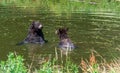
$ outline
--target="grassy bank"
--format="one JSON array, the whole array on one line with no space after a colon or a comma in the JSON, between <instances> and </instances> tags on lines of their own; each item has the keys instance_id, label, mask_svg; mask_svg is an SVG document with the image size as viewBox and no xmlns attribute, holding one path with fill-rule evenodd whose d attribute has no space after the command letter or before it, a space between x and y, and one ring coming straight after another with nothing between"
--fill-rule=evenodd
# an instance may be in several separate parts
<instances>
[{"instance_id":1,"label":"grassy bank","mask_svg":"<svg viewBox=\"0 0 120 73\"><path fill-rule=\"evenodd\" d=\"M120 63L119 65L120 59L118 58L114 59L111 63L107 63L104 58L101 57L101 61L102 62L98 63L94 54L96 53L91 53L90 57L89 58L89 59L82 58L80 64L78 65L74 64L76 63L71 62L71 61L68 55L66 55L66 61L64 62L63 63L62 59L60 63L57 62L59 61L58 57L53 58L53 59L50 57L46 58L42 58L41 64L40 64L39 68L32 70L32 63L27 67L25 66L23 57L12 53L11 52L8 56L8 57L7 61L1 61L0 66L0 73L119 73L120 71ZM56 54L57 56L57 53Z\"/></svg>"},{"instance_id":2,"label":"grassy bank","mask_svg":"<svg viewBox=\"0 0 120 73\"><path fill-rule=\"evenodd\" d=\"M118 0L99 0L101 1L95 0L52 0L54 1L46 0L16 0L18 1L14 0L1 0L0 3L0 5L5 6L20 7L21 7L26 10L30 9L29 10L33 9L31 10L37 10L35 9L40 8L41 11L44 11L49 12L47 11L58 13L66 13L77 12L86 11L90 12L99 11L106 11L115 12L120 11L120 1Z\"/></svg>"}]
</instances>

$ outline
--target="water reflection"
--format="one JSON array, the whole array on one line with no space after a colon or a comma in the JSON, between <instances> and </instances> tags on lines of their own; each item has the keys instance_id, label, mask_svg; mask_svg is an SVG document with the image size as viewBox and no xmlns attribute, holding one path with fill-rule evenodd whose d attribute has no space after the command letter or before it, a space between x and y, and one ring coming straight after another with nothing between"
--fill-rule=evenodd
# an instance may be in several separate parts
<instances>
[{"instance_id":1,"label":"water reflection","mask_svg":"<svg viewBox=\"0 0 120 73\"><path fill-rule=\"evenodd\" d=\"M36 55L38 51L38 50L41 51L39 49L41 48L37 46L39 45L33 44L29 44L28 46L27 44L28 50L28 55L32 60L32 57Z\"/></svg>"},{"instance_id":2,"label":"water reflection","mask_svg":"<svg viewBox=\"0 0 120 73\"><path fill-rule=\"evenodd\" d=\"M31 68L34 69L36 67L40 67L38 66L46 61L45 58L47 57L42 57L40 52L42 48L42 46L35 44L29 44L28 46L27 44L28 52L28 59L30 63L31 65L32 63Z\"/></svg>"}]
</instances>

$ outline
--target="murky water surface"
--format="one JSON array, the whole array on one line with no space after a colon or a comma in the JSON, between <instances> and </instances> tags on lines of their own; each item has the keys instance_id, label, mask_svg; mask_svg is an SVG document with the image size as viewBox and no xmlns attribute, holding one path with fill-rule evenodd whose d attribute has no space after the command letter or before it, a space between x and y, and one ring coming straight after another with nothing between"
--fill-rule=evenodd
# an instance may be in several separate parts
<instances>
[{"instance_id":1,"label":"murky water surface","mask_svg":"<svg viewBox=\"0 0 120 73\"><path fill-rule=\"evenodd\" d=\"M58 14L47 12L49 13L30 13L28 10L27 12L14 8L11 9L11 8L0 7L0 60L4 60L7 59L7 56L9 52L15 52L23 56L26 60L26 62L29 62L32 58L33 55L37 55L41 54L46 55L50 54L53 55L55 54L55 48L56 48L59 41L59 40L55 32L56 29L62 26L69 27L69 33L68 31L69 36L75 45L76 47L76 49L71 52L70 55L72 61L79 64L82 57L84 58L88 58L91 53L91 51L95 50L96 52L102 56L107 60L109 61L115 57L119 57L120 55L120 18L116 13L106 12L97 12L93 13L83 12L79 13L65 14L63 12L62 16L56 15ZM27 35L28 30L30 23L31 25L32 20L38 20L42 23L44 27L43 31L45 35L45 37L48 41L49 42L43 45L43 46L32 44L28 44L20 46L17 46L16 43L21 42ZM60 50L56 50L58 51L58 55L60 55Z\"/></svg>"}]
</instances>

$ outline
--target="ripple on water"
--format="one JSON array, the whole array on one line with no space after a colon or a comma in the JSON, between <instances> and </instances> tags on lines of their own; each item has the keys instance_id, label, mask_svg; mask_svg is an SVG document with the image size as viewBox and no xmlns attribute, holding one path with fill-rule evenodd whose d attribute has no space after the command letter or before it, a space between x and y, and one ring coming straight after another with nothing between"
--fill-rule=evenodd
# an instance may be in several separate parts
<instances>
[{"instance_id":1,"label":"ripple on water","mask_svg":"<svg viewBox=\"0 0 120 73\"><path fill-rule=\"evenodd\" d=\"M26 37L28 29L29 26L33 19L34 20L40 20L40 21L44 26L44 27L43 31L45 32L45 36L48 41L48 43L43 46L38 48L39 50L35 51L34 54L54 54L54 48L57 47L59 40L55 34L55 29L60 27L63 26L69 27L69 29L68 33L70 37L75 43L75 44L77 47L78 48L74 50L76 51L73 51L72 55L75 55L71 58L74 60L74 58L77 62L81 61L76 58L81 57L89 57L90 50L94 48L96 51L102 55L103 55L112 56L110 55L109 55L109 51L113 51L111 52L118 55L119 51L117 52L112 49L111 48L119 47L120 41L120 33L119 35L120 27L120 17L116 16L116 14L112 13L104 13L100 12L92 13L75 13L71 14L70 18L65 17L64 13L63 16L64 17L56 17L56 15L48 13L40 14L41 13L34 15L36 14L28 14L23 12L17 13L19 12L13 13L6 13L6 16L4 12L6 10L2 9L4 10L0 13L4 15L0 15L0 39L2 39L2 45L0 44L1 47L5 47L2 49L5 53L0 53L0 57L5 57L8 51L15 51L19 52L23 54L24 54L25 58L28 58L26 54L26 52L27 54L29 49L26 45L20 46L11 46L7 46L11 43L8 43L8 42L12 41L12 45L23 40ZM22 48L26 48L27 49L23 51ZM6 38L6 36L10 38L4 39L2 38ZM6 49L8 48L14 48L14 49ZM19 49L17 48L21 48L22 49ZM10 36L7 35L11 34L10 35ZM15 50L15 47L16 49L18 50ZM118 48L116 49L120 50ZM109 60L107 57L106 58ZM7 45L5 44L7 43ZM107 51L108 53L106 53Z\"/></svg>"}]
</instances>

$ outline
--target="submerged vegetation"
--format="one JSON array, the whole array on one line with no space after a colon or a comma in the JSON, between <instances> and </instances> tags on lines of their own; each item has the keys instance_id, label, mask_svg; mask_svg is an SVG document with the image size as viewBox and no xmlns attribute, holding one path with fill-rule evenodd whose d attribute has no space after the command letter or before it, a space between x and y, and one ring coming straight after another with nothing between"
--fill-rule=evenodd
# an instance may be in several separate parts
<instances>
[{"instance_id":1,"label":"submerged vegetation","mask_svg":"<svg viewBox=\"0 0 120 73\"><path fill-rule=\"evenodd\" d=\"M120 59L118 58L117 60L113 60L113 62L112 63L108 63L104 60L106 59L101 60L101 63L98 63L94 54L94 53L91 54L88 61L86 58L86 60L82 58L80 63L81 64L77 65L74 63L72 63L68 55L66 55L66 59L64 64L63 60L61 60L62 62L58 64L59 59L58 58L58 57L53 58L53 59L50 57L46 58L48 59L44 58L43 57L43 62L40 63L42 64L40 64L38 69L31 70L32 66L32 65L27 68L24 63L23 61L24 61L22 56L16 55L14 53L10 53L8 56L8 57L7 61L1 61L0 66L0 73L119 73L120 71L120 63L119 65Z\"/></svg>"}]
</instances>

